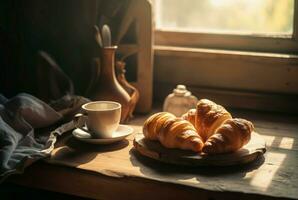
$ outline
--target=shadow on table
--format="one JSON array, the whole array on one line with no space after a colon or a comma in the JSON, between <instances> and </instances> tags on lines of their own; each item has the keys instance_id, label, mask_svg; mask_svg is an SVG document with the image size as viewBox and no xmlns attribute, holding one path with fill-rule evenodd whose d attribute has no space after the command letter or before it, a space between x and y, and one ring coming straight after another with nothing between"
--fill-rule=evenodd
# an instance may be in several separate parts
<instances>
[{"instance_id":1,"label":"shadow on table","mask_svg":"<svg viewBox=\"0 0 298 200\"><path fill-rule=\"evenodd\" d=\"M156 176L156 178L163 176L172 177L179 177L180 180L194 178L197 176L206 177L219 177L223 176L232 175L239 178L244 177L249 172L259 168L263 164L265 160L264 156L262 155L256 160L250 163L245 164L241 165L231 166L222 166L218 167L214 166L198 166L194 167L188 166L182 166L164 163L158 161L150 158L145 157L139 153L134 149L130 149L130 160L134 166L140 168L140 171L146 176Z\"/></svg>"},{"instance_id":2,"label":"shadow on table","mask_svg":"<svg viewBox=\"0 0 298 200\"><path fill-rule=\"evenodd\" d=\"M69 135L68 137L63 138L63 145L59 145L57 149L53 151L51 158L48 162L54 162L68 165L72 166L76 166L87 163L93 160L97 155L102 153L114 151L127 147L129 143L127 140L123 140L112 144L103 145L95 144L90 144L86 143L76 140L73 136Z\"/></svg>"}]
</instances>

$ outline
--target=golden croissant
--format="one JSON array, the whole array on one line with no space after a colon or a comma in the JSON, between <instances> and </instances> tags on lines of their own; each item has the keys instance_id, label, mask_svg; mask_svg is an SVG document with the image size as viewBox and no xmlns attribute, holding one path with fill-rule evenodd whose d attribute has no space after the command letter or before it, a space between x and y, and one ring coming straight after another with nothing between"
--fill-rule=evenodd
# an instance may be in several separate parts
<instances>
[{"instance_id":1,"label":"golden croissant","mask_svg":"<svg viewBox=\"0 0 298 200\"><path fill-rule=\"evenodd\" d=\"M195 127L198 133L202 138L205 142L212 134L214 134L217 128L225 121L232 118L231 114L223 107L209 100L205 99L201 99L197 104L196 109L192 109L182 116L182 118L187 120L191 122Z\"/></svg>"},{"instance_id":2,"label":"golden croissant","mask_svg":"<svg viewBox=\"0 0 298 200\"><path fill-rule=\"evenodd\" d=\"M195 152L200 152L203 146L203 142L201 137L197 133L195 128L189 121L181 119L182 118L177 118L172 114L165 112L161 112L153 115L146 120L143 127L143 133L146 138L152 140L157 140L164 146L168 148L177 148L187 150L191 150Z\"/></svg>"},{"instance_id":3,"label":"golden croissant","mask_svg":"<svg viewBox=\"0 0 298 200\"><path fill-rule=\"evenodd\" d=\"M202 150L204 153L211 154L215 154L232 152L237 150L249 142L254 126L251 122L244 119L236 118L232 119L229 119L224 122L216 131L216 133L215 133L207 139Z\"/></svg>"}]
</instances>

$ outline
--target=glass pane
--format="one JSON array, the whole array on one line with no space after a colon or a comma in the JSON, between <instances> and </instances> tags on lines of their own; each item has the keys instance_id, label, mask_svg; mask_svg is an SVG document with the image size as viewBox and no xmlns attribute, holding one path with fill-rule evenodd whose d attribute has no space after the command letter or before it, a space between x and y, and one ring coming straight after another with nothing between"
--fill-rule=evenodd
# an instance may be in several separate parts
<instances>
[{"instance_id":1,"label":"glass pane","mask_svg":"<svg viewBox=\"0 0 298 200\"><path fill-rule=\"evenodd\" d=\"M250 34L275 34L293 34L294 2L294 0L155 0L156 12L156 29L198 32L234 33Z\"/></svg>"}]
</instances>

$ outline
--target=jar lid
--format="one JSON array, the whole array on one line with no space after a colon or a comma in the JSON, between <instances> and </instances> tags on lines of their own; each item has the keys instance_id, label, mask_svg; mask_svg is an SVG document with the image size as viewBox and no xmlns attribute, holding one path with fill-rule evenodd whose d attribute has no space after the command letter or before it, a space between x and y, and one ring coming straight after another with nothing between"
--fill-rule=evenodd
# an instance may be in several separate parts
<instances>
[{"instance_id":1,"label":"jar lid","mask_svg":"<svg viewBox=\"0 0 298 200\"><path fill-rule=\"evenodd\" d=\"M187 90L185 85L177 85L175 89L173 91L175 95L180 96L187 96L191 95L190 91Z\"/></svg>"}]
</instances>

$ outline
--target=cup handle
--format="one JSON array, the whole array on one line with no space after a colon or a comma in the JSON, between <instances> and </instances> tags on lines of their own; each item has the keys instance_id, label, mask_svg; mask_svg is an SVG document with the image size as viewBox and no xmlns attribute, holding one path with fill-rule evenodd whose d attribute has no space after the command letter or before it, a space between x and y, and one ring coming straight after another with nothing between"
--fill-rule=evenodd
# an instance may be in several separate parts
<instances>
[{"instance_id":1,"label":"cup handle","mask_svg":"<svg viewBox=\"0 0 298 200\"><path fill-rule=\"evenodd\" d=\"M79 113L75 115L73 119L74 126L77 128L81 128L82 129L86 122L87 116L86 114Z\"/></svg>"}]
</instances>

